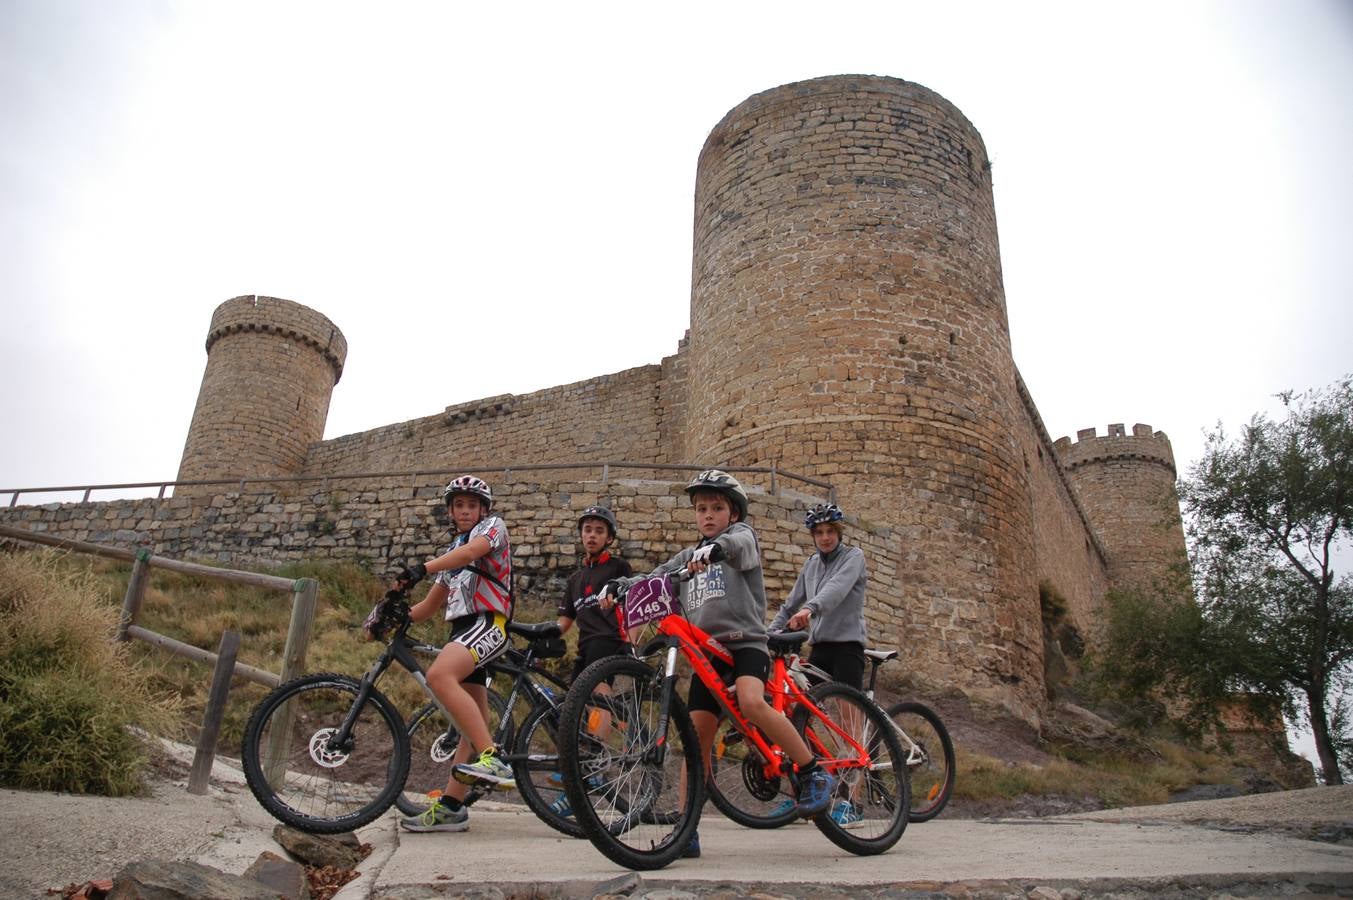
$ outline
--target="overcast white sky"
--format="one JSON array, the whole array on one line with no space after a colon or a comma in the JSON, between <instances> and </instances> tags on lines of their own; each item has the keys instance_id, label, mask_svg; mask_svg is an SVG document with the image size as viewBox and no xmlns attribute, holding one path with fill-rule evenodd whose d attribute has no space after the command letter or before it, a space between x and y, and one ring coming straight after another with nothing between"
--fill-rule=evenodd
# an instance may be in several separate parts
<instances>
[{"instance_id":1,"label":"overcast white sky","mask_svg":"<svg viewBox=\"0 0 1353 900\"><path fill-rule=\"evenodd\" d=\"M1325 385L1353 369L1353 4L1331 0L1100 3L866 2L500 4L101 0L0 0L0 488L173 479L207 358L203 347L212 309L227 298L252 292L292 299L329 315L351 344L346 370L334 392L326 438L435 413L448 405L500 393L524 393L662 360L688 327L694 170L705 136L728 110L760 90L811 77L852 72L896 76L925 85L955 103L982 133L991 160L1014 356L1054 438L1094 424L1146 422L1170 435L1183 474L1200 453L1204 431L1221 421L1233 430L1285 389Z\"/></svg>"}]
</instances>

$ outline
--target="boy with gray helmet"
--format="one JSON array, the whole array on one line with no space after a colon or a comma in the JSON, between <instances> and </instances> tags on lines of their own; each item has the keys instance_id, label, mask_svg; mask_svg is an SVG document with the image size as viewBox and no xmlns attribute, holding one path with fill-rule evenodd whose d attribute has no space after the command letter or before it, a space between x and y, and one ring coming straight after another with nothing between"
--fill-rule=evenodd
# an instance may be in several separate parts
<instances>
[{"instance_id":1,"label":"boy with gray helmet","mask_svg":"<svg viewBox=\"0 0 1353 900\"><path fill-rule=\"evenodd\" d=\"M802 817L812 817L827 808L836 779L818 765L815 756L787 718L765 701L765 684L770 665L765 618L767 606L757 536L747 521L748 495L738 481L727 473L713 468L700 473L685 486L693 504L700 540L694 547L681 550L654 572L668 575L685 569L696 577L682 583L682 601L688 620L728 648L734 659L732 666L711 659L716 670L733 684L740 712L786 752L798 768L792 779L798 787L797 809ZM701 746L702 757L707 762L722 710L719 703L697 678L691 684L688 706ZM700 856L698 833L685 855Z\"/></svg>"}]
</instances>

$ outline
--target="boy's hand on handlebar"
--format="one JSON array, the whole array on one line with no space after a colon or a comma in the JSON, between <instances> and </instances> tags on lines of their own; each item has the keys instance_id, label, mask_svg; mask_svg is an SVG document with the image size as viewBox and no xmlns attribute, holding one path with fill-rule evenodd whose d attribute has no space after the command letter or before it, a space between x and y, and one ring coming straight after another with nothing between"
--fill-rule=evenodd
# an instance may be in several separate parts
<instances>
[{"instance_id":1,"label":"boy's hand on handlebar","mask_svg":"<svg viewBox=\"0 0 1353 900\"><path fill-rule=\"evenodd\" d=\"M694 550L690 561L687 567L688 571L699 573L705 570L710 564L720 561L724 556L722 548L716 543L711 542L698 547Z\"/></svg>"},{"instance_id":2,"label":"boy's hand on handlebar","mask_svg":"<svg viewBox=\"0 0 1353 900\"><path fill-rule=\"evenodd\" d=\"M403 568L401 572L396 578L396 583L401 589L406 590L425 578L427 574L427 570L425 565L421 563L415 563L414 565Z\"/></svg>"},{"instance_id":3,"label":"boy's hand on handlebar","mask_svg":"<svg viewBox=\"0 0 1353 900\"><path fill-rule=\"evenodd\" d=\"M620 586L620 582L616 580L609 580L602 587L598 595L598 603L603 612L609 613L614 607L619 594Z\"/></svg>"}]
</instances>

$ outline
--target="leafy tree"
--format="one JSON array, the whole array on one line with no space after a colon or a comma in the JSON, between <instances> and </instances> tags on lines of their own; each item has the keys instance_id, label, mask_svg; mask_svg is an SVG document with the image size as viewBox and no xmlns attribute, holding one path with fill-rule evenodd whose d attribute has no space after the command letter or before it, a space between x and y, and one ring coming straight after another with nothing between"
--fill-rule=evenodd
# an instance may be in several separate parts
<instances>
[{"instance_id":1,"label":"leafy tree","mask_svg":"<svg viewBox=\"0 0 1353 900\"><path fill-rule=\"evenodd\" d=\"M1346 574L1336 577L1336 552L1353 548L1353 380L1348 377L1325 389L1280 395L1287 414L1277 421L1257 414L1233 441L1219 428L1209 435L1204 455L1181 484L1180 493L1193 555L1194 587L1202 616L1206 621L1205 648L1235 687L1282 697L1286 713L1310 722L1325 783L1341 785L1340 758L1349 767L1346 699L1353 688L1353 580Z\"/></svg>"}]
</instances>

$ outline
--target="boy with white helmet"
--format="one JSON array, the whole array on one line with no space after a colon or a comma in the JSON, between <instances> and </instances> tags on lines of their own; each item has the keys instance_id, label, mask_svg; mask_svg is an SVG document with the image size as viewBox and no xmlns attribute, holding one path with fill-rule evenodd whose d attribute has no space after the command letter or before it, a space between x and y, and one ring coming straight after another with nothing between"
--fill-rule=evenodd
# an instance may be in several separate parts
<instances>
[{"instance_id":1,"label":"boy with white helmet","mask_svg":"<svg viewBox=\"0 0 1353 900\"><path fill-rule=\"evenodd\" d=\"M700 473L685 487L694 507L700 539L695 547L684 549L656 569L656 573L674 573L684 569L696 575L682 584L682 599L687 618L729 650L735 662L730 666L715 658L710 661L723 677L732 679L740 712L788 754L798 768L792 779L799 786L797 807L802 817L811 817L826 809L836 779L818 765L815 757L788 719L765 701L765 684L770 665L765 618L767 606L758 542L754 530L747 524L748 496L737 480L727 473L713 468ZM691 684L688 707L707 763L722 710L718 702L697 678ZM700 856L698 834L685 855Z\"/></svg>"},{"instance_id":2,"label":"boy with white helmet","mask_svg":"<svg viewBox=\"0 0 1353 900\"><path fill-rule=\"evenodd\" d=\"M491 514L492 494L488 484L471 474L452 479L443 494L456 534L447 550L434 559L405 568L396 581L404 590L431 574L437 577L424 599L411 607L410 616L415 623L429 618L445 607L445 618L450 624L450 638L426 673L429 686L451 714L465 737L456 748L451 776L441 797L421 815L399 819L402 827L410 831L463 831L468 829L468 811L462 803L471 783L490 783L497 791L516 788L511 768L499 756L489 729L486 666L510 647L505 625L512 615L510 540L503 519ZM469 763L472 748L477 760Z\"/></svg>"}]
</instances>

